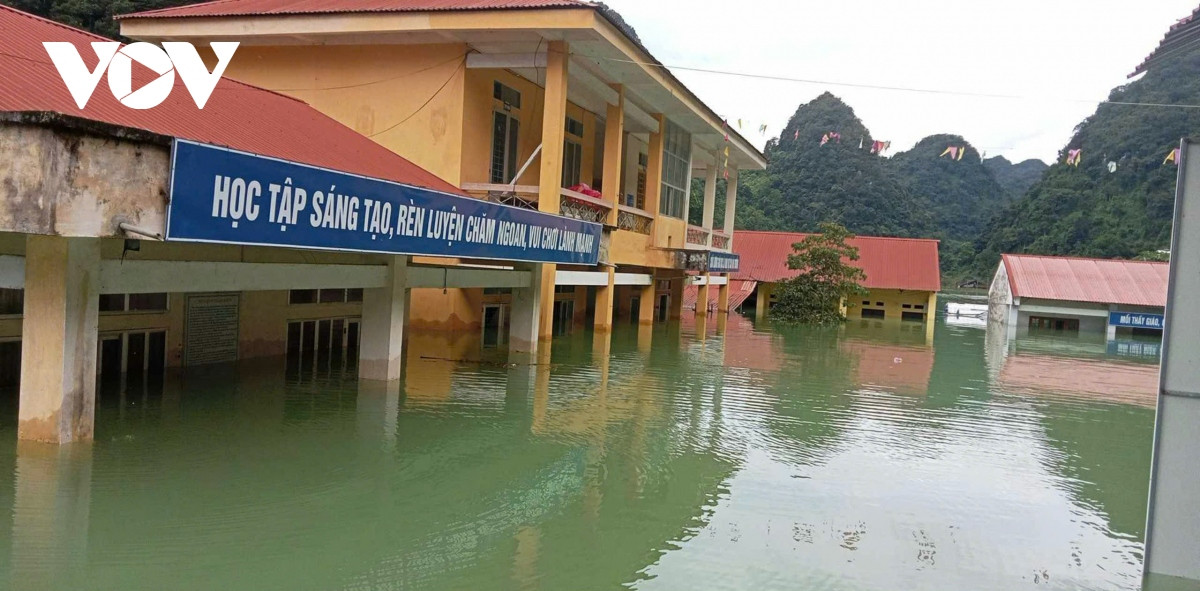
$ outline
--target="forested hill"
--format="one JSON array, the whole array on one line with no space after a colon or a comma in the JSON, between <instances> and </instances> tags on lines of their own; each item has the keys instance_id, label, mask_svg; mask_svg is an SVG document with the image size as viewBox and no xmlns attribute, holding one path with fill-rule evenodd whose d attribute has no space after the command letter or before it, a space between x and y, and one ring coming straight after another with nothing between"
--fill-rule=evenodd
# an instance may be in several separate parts
<instances>
[{"instance_id":1,"label":"forested hill","mask_svg":"<svg viewBox=\"0 0 1200 591\"><path fill-rule=\"evenodd\" d=\"M1163 161L1182 137L1200 134L1200 109L1188 108L1103 104L1076 128L1076 132L1060 154L1059 159L1031 189L996 218L977 247L980 251L974 266L977 274L994 267L1000 254L1012 252L1130 258L1168 247L1177 167ZM1200 104L1200 46L1157 65L1140 79L1111 91L1110 101L1165 104ZM1081 149L1081 162L1076 168L1063 162L1072 149Z\"/></svg>"},{"instance_id":2,"label":"forested hill","mask_svg":"<svg viewBox=\"0 0 1200 591\"><path fill-rule=\"evenodd\" d=\"M1010 197L1014 199L1023 196L1041 177L1049 166L1044 162L1037 159L1029 159L1015 164L1002 156L988 157L982 162L992 173L996 180Z\"/></svg>"},{"instance_id":3,"label":"forested hill","mask_svg":"<svg viewBox=\"0 0 1200 591\"><path fill-rule=\"evenodd\" d=\"M871 235L906 236L929 236L935 230L929 210L887 164L887 160L869 152L873 137L850 107L832 94L826 93L797 109L778 139L770 141L765 149L769 162L766 171L743 174L739 187L737 227L749 229L803 231L815 231L820 221L840 222L855 233ZM840 139L831 139L822 146L821 138L832 131L841 135Z\"/></svg>"},{"instance_id":4,"label":"forested hill","mask_svg":"<svg viewBox=\"0 0 1200 591\"><path fill-rule=\"evenodd\" d=\"M40 16L115 39L119 38L119 25L112 16L195 3L199 0L0 0L0 3Z\"/></svg>"},{"instance_id":5,"label":"forested hill","mask_svg":"<svg viewBox=\"0 0 1200 591\"><path fill-rule=\"evenodd\" d=\"M765 230L815 231L821 221L836 221L857 234L940 238L943 272L955 278L964 274L975 261L977 239L992 217L1014 198L998 181L993 171L1014 173L1007 161L985 166L979 154L962 136L945 134L926 137L909 150L888 158L871 153L872 136L848 105L827 92L811 102L799 107L778 139L767 143L766 152L770 163L764 172L744 173L739 187L738 228ZM840 132L841 140L832 139L822 146L821 138L829 132ZM942 155L951 146L963 150L959 156Z\"/></svg>"}]
</instances>

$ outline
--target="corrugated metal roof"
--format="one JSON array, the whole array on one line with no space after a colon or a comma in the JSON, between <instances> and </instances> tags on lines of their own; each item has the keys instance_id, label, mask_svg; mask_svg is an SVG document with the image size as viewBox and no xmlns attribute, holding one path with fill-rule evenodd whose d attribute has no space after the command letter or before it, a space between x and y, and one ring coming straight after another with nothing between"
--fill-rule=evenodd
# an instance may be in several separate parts
<instances>
[{"instance_id":1,"label":"corrugated metal roof","mask_svg":"<svg viewBox=\"0 0 1200 591\"><path fill-rule=\"evenodd\" d=\"M899 289L925 291L941 291L940 275L937 240L883 237L856 236L847 243L859 249L859 260L850 263L864 270L866 277L863 286L869 289ZM774 282L796 276L799 272L787 268L787 256L793 253L792 245L810 235L802 233L756 231L735 231L733 239L733 251L741 257L739 272L733 275L735 279Z\"/></svg>"},{"instance_id":2,"label":"corrugated metal roof","mask_svg":"<svg viewBox=\"0 0 1200 591\"><path fill-rule=\"evenodd\" d=\"M1169 263L1049 256L1004 254L1002 260L1008 275L1011 290L1014 297L1109 304L1152 306L1165 306L1169 271Z\"/></svg>"},{"instance_id":3,"label":"corrugated metal roof","mask_svg":"<svg viewBox=\"0 0 1200 591\"><path fill-rule=\"evenodd\" d=\"M212 16L235 16L383 12L426 12L555 8L596 7L593 3L577 0L215 0L215 1L121 15L115 18L154 18Z\"/></svg>"},{"instance_id":4,"label":"corrugated metal roof","mask_svg":"<svg viewBox=\"0 0 1200 591\"><path fill-rule=\"evenodd\" d=\"M1196 42L1200 37L1200 6L1189 15L1172 24L1158 46L1128 77L1132 78L1144 72L1155 63L1168 58L1189 52L1196 47Z\"/></svg>"},{"instance_id":5,"label":"corrugated metal roof","mask_svg":"<svg viewBox=\"0 0 1200 591\"><path fill-rule=\"evenodd\" d=\"M0 6L0 38L5 40L0 56L0 80L10 81L0 85L0 112L49 112L172 137L182 138L287 160L458 194L463 192L438 177L296 99L224 78L218 83L204 109L199 110L178 76L172 94L159 106L144 110L131 109L119 103L102 80L83 110L79 109L41 43L49 41L72 42L91 71L98 61L89 43L110 40L4 6ZM140 66L134 68L134 89L152 80L153 72Z\"/></svg>"}]
</instances>

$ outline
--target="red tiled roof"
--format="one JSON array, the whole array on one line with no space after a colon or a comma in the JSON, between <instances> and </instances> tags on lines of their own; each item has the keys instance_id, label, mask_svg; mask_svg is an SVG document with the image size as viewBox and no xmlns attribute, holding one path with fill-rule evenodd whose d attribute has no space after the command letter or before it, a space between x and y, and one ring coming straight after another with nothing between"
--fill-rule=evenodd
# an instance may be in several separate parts
<instances>
[{"instance_id":1,"label":"red tiled roof","mask_svg":"<svg viewBox=\"0 0 1200 591\"><path fill-rule=\"evenodd\" d=\"M217 0L208 2L121 15L115 18L156 18L210 16L232 16L388 12L427 12L555 8L596 7L593 3L580 0Z\"/></svg>"},{"instance_id":2,"label":"red tiled roof","mask_svg":"<svg viewBox=\"0 0 1200 591\"><path fill-rule=\"evenodd\" d=\"M321 167L459 194L461 190L318 111L301 101L225 78L218 83L204 109L200 111L178 77L171 95L159 106L141 111L122 106L113 96L104 80L97 86L84 110L79 109L41 43L48 41L73 42L89 70L94 70L97 59L89 43L110 40L0 5L0 39L5 39L0 64L0 95L0 112L49 112L162 135L192 140ZM135 68L134 89L151 80L152 72Z\"/></svg>"},{"instance_id":3,"label":"red tiled roof","mask_svg":"<svg viewBox=\"0 0 1200 591\"><path fill-rule=\"evenodd\" d=\"M869 289L901 289L923 291L941 291L940 275L937 240L882 237L857 236L847 243L859 249L859 260L850 263L864 270L866 278L862 285ZM742 230L734 232L733 251L741 257L739 272L733 275L734 279L774 282L793 277L799 272L787 268L787 256L793 253L792 245L804 239L809 234L799 233Z\"/></svg>"},{"instance_id":4,"label":"red tiled roof","mask_svg":"<svg viewBox=\"0 0 1200 591\"><path fill-rule=\"evenodd\" d=\"M1165 306L1169 271L1169 263L1048 256L1004 254L1001 260L1007 271L1011 291L1014 297L1097 303L1151 306Z\"/></svg>"}]
</instances>

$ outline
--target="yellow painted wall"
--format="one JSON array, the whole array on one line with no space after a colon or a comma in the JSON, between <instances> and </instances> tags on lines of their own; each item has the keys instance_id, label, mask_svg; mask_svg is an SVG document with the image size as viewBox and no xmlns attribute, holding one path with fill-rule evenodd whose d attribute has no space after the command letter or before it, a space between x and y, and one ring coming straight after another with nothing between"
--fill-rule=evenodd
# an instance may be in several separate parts
<instances>
[{"instance_id":1,"label":"yellow painted wall","mask_svg":"<svg viewBox=\"0 0 1200 591\"><path fill-rule=\"evenodd\" d=\"M687 224L685 220L662 215L658 215L653 226L654 246L661 248L667 248L680 249L684 248L686 240L686 232Z\"/></svg>"},{"instance_id":2,"label":"yellow painted wall","mask_svg":"<svg viewBox=\"0 0 1200 591\"><path fill-rule=\"evenodd\" d=\"M932 319L936 304L936 293L924 291L878 289L869 291L867 295L851 300L844 311L849 319L860 319L864 308L883 309L885 314L885 320L901 320L903 312L918 312L927 314L926 320ZM756 317L762 317L769 312L769 307L777 301L777 284L759 282L757 289ZM865 307L862 302L871 302ZM876 306L880 302L883 306ZM904 308L905 304L911 307Z\"/></svg>"},{"instance_id":3,"label":"yellow painted wall","mask_svg":"<svg viewBox=\"0 0 1200 591\"><path fill-rule=\"evenodd\" d=\"M461 44L440 45L300 46L265 47L243 44L226 72L227 76L301 99L321 111L457 186L460 181L463 122L464 61L467 48Z\"/></svg>"}]
</instances>

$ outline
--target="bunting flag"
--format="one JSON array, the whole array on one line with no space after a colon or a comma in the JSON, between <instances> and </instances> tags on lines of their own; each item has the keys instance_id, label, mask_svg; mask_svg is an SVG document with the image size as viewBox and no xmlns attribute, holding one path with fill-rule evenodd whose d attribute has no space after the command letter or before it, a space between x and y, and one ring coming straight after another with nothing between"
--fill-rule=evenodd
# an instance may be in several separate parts
<instances>
[{"instance_id":1,"label":"bunting flag","mask_svg":"<svg viewBox=\"0 0 1200 591\"><path fill-rule=\"evenodd\" d=\"M949 155L951 160L960 161L966 152L966 146L948 146L939 156L939 158L944 156Z\"/></svg>"},{"instance_id":2,"label":"bunting flag","mask_svg":"<svg viewBox=\"0 0 1200 591\"><path fill-rule=\"evenodd\" d=\"M1078 167L1081 159L1081 149L1072 149L1068 151L1068 155L1065 163L1074 167Z\"/></svg>"},{"instance_id":3,"label":"bunting flag","mask_svg":"<svg viewBox=\"0 0 1200 591\"><path fill-rule=\"evenodd\" d=\"M794 140L798 140L799 133L799 129L796 129L794 135Z\"/></svg>"},{"instance_id":4,"label":"bunting flag","mask_svg":"<svg viewBox=\"0 0 1200 591\"><path fill-rule=\"evenodd\" d=\"M1118 167L1118 166L1117 162L1113 161L1109 161L1107 164L1107 168L1110 174L1111 173L1115 173Z\"/></svg>"},{"instance_id":5,"label":"bunting flag","mask_svg":"<svg viewBox=\"0 0 1200 591\"><path fill-rule=\"evenodd\" d=\"M759 126L759 129L760 135L765 135L768 128L768 125L764 123Z\"/></svg>"},{"instance_id":6,"label":"bunting flag","mask_svg":"<svg viewBox=\"0 0 1200 591\"><path fill-rule=\"evenodd\" d=\"M823 146L829 142L830 140L830 134L826 133L822 137L820 141L820 145Z\"/></svg>"},{"instance_id":7,"label":"bunting flag","mask_svg":"<svg viewBox=\"0 0 1200 591\"><path fill-rule=\"evenodd\" d=\"M739 130L743 128L743 121L740 117L737 121L738 126Z\"/></svg>"},{"instance_id":8,"label":"bunting flag","mask_svg":"<svg viewBox=\"0 0 1200 591\"><path fill-rule=\"evenodd\" d=\"M959 147L958 152L957 158L955 159L960 161L965 154L966 152L966 148L966 146Z\"/></svg>"},{"instance_id":9,"label":"bunting flag","mask_svg":"<svg viewBox=\"0 0 1200 591\"><path fill-rule=\"evenodd\" d=\"M836 140L840 143L841 136L840 133L836 132L829 132L829 137Z\"/></svg>"},{"instance_id":10,"label":"bunting flag","mask_svg":"<svg viewBox=\"0 0 1200 591\"><path fill-rule=\"evenodd\" d=\"M883 141L878 140L874 141L870 151L874 154L881 154L886 150L890 149L890 141Z\"/></svg>"},{"instance_id":11,"label":"bunting flag","mask_svg":"<svg viewBox=\"0 0 1200 591\"><path fill-rule=\"evenodd\" d=\"M1175 148L1167 155L1163 162L1164 165L1168 163L1168 162L1178 164L1179 150L1178 148Z\"/></svg>"}]
</instances>

